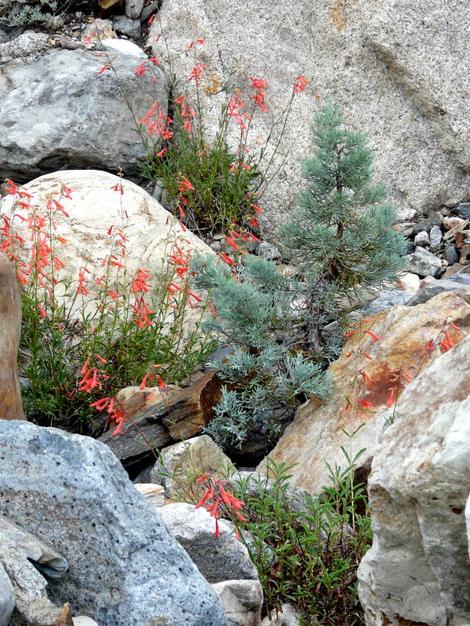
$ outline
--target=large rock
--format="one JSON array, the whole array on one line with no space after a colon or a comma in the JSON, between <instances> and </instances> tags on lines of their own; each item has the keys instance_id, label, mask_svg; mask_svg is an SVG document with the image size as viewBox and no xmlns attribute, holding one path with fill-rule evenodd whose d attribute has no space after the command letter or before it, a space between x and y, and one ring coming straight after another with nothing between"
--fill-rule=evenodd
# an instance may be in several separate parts
<instances>
[{"instance_id":1,"label":"large rock","mask_svg":"<svg viewBox=\"0 0 470 626\"><path fill-rule=\"evenodd\" d=\"M111 42L107 51L80 49L58 49L34 39L41 53L30 56L17 55L14 60L0 64L0 178L9 177L19 181L30 180L41 174L60 169L90 167L135 174L145 155L142 139L136 131L135 119L141 119L155 99L166 112L168 90L165 78L159 68L152 65L152 70L139 77L135 72L136 67L148 58L135 46L124 47ZM15 42L10 42L4 46L15 47ZM5 58L0 44L0 59ZM16 43L16 49L21 51L21 43ZM106 69L111 62L113 68Z\"/></svg>"},{"instance_id":2,"label":"large rock","mask_svg":"<svg viewBox=\"0 0 470 626\"><path fill-rule=\"evenodd\" d=\"M213 254L210 248L189 231L183 231L178 221L155 200L140 187L133 183L106 172L91 170L65 170L42 176L22 187L33 196L29 201L32 209L45 210L48 200L52 197L60 201L69 217L59 216L56 220L55 236L66 238L66 244L56 243L57 255L65 265L55 277L77 280L80 268L86 268L90 273L85 274L87 288L93 291L93 279L103 274L102 261L110 256L112 237L108 234L121 228L127 238L125 266L130 281L138 268L144 268L157 277L164 267L163 262L169 255L174 242L189 253ZM31 209L21 210L16 204L18 197L9 194L0 203L0 215L11 217L19 212L26 216ZM24 223L15 219L16 231L29 241L29 235ZM70 197L65 197L61 190L64 186L71 188ZM200 313L189 309L188 315L198 319ZM82 307L79 297L76 303L77 308Z\"/></svg>"},{"instance_id":3,"label":"large rock","mask_svg":"<svg viewBox=\"0 0 470 626\"><path fill-rule=\"evenodd\" d=\"M463 335L448 325L453 322L461 326L464 332L470 328L470 305L453 293L441 293L424 304L413 307L398 306L380 313L362 322L358 332L349 338L339 359L330 366L329 370L336 389L330 400L323 404L310 401L299 409L293 423L288 427L269 457L273 460L291 465L292 485L316 493L331 480L327 464L344 468L348 464L340 447L344 445L352 456L365 449L357 467L366 467L373 456L378 436L387 420L393 413L393 407L387 407L391 389L398 391L440 355L440 349L437 345L431 352L426 347L427 342L443 339L441 332L444 327L448 328L452 340L457 343ZM380 339L374 343L364 330L372 330ZM265 459L257 470L266 474L267 467ZM351 433L359 429L350 441L343 431ZM362 408L359 399L367 404ZM368 353L369 360L361 351Z\"/></svg>"},{"instance_id":4,"label":"large rock","mask_svg":"<svg viewBox=\"0 0 470 626\"><path fill-rule=\"evenodd\" d=\"M49 597L58 604L66 600L71 602L74 611L90 615L102 626L154 626L159 623L168 626L227 626L223 611L215 595L186 554L169 534L156 511L135 489L120 464L106 446L86 437L71 435L52 428L41 428L25 422L0 421L0 512L30 532L49 543L68 559L69 569L60 580L49 579Z\"/></svg>"},{"instance_id":5,"label":"large rock","mask_svg":"<svg viewBox=\"0 0 470 626\"><path fill-rule=\"evenodd\" d=\"M14 270L12 266L8 261L7 256L0 251L0 385L0 419L24 419L17 364L17 356L19 344L21 327L21 302Z\"/></svg>"},{"instance_id":6,"label":"large rock","mask_svg":"<svg viewBox=\"0 0 470 626\"><path fill-rule=\"evenodd\" d=\"M470 565L465 518L465 509L470 487L470 338L466 338L459 345L440 357L407 388L398 405L393 425L384 432L374 458L368 487L374 535L372 547L364 558L359 569L359 591L368 626L413 624L417 623L429 626L460 626L470 623Z\"/></svg>"},{"instance_id":7,"label":"large rock","mask_svg":"<svg viewBox=\"0 0 470 626\"><path fill-rule=\"evenodd\" d=\"M256 147L262 145L289 99L294 81L300 73L312 81L308 92L294 100L291 116L274 163L275 178L261 201L269 211L269 227L288 213L300 181L300 159L311 152L310 126L317 103L332 97L342 106L348 126L368 133L375 157L377 176L386 183L404 218L414 209L420 211L439 208L443 203L455 204L468 196L470 153L469 76L470 52L466 35L470 19L466 0L443 3L438 0L387 0L378 4L375 0L344 1L300 0L286 4L263 0L254 4L240 0L188 0L183 3L164 0L148 41L159 57L164 58L166 44L172 52L172 68L182 81L188 77L194 62L193 49L187 49L190 41L204 36L207 44L197 47L201 62L207 65L201 87L214 94L204 106L206 117L215 129L215 114L223 98L216 86L222 83L241 89L243 99L251 105L250 77L266 78L268 82L266 97L270 111L255 116L251 144ZM279 123L274 129L273 142L264 162L265 166L283 129Z\"/></svg>"},{"instance_id":8,"label":"large rock","mask_svg":"<svg viewBox=\"0 0 470 626\"><path fill-rule=\"evenodd\" d=\"M191 494L198 494L201 486L195 481L201 474L221 479L235 473L235 467L229 458L215 442L207 435L201 435L161 449L159 459L152 469L150 476L152 481L164 485L166 497L184 501L192 498Z\"/></svg>"},{"instance_id":9,"label":"large rock","mask_svg":"<svg viewBox=\"0 0 470 626\"><path fill-rule=\"evenodd\" d=\"M237 579L258 580L257 570L249 557L248 552L243 543L234 536L234 531L231 524L223 520L219 521L220 536L216 539L214 520L204 508L196 509L194 505L185 503L171 503L159 509L163 520L174 537L187 552L203 576L211 583L216 583L228 580Z\"/></svg>"}]
</instances>

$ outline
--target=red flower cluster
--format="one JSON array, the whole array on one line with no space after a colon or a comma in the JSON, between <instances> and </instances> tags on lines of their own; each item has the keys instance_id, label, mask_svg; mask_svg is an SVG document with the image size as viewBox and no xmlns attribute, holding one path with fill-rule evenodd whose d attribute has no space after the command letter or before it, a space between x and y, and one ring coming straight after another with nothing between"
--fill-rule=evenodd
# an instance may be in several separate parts
<instances>
[{"instance_id":1,"label":"red flower cluster","mask_svg":"<svg viewBox=\"0 0 470 626\"><path fill-rule=\"evenodd\" d=\"M231 494L225 490L221 480L215 480L204 475L197 477L197 481L203 484L207 482L207 489L197 504L196 508L204 507L215 520L215 537L219 539L220 533L219 521L221 512L225 512L229 517L237 519L241 521L248 521L240 512L243 508L244 502L236 498Z\"/></svg>"},{"instance_id":2,"label":"red flower cluster","mask_svg":"<svg viewBox=\"0 0 470 626\"><path fill-rule=\"evenodd\" d=\"M254 102L255 104L262 112L266 112L268 109L265 102L265 91L267 87L267 81L263 79L255 78L251 78L251 86L256 90L254 95L250 97Z\"/></svg>"}]
</instances>

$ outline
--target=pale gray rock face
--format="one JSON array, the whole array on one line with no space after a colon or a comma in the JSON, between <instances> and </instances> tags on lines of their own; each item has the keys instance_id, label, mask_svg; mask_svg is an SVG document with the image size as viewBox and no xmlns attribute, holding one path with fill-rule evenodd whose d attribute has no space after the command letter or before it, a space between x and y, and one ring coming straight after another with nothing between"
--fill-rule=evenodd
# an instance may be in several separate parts
<instances>
[{"instance_id":1,"label":"pale gray rock face","mask_svg":"<svg viewBox=\"0 0 470 626\"><path fill-rule=\"evenodd\" d=\"M2 564L0 562L0 626L9 626L11 617L15 603L12 584Z\"/></svg>"},{"instance_id":2,"label":"pale gray rock face","mask_svg":"<svg viewBox=\"0 0 470 626\"><path fill-rule=\"evenodd\" d=\"M270 111L254 116L252 144L258 147L265 140L273 123L288 101L295 78L302 73L312 82L309 90L294 100L292 114L272 171L277 172L272 184L260 201L267 210L266 226L271 228L288 214L300 185L300 159L311 154L311 125L317 104L332 98L342 107L347 124L354 129L367 132L374 152L377 178L385 182L391 193L391 199L399 206L402 220L416 211L437 209L445 203L454 204L467 198L470 166L470 116L469 81L470 49L467 35L470 18L467 0L454 0L444 3L438 0L397 0L380 3L374 0L343 1L297 0L293 3L274 3L270 0L261 0L256 3L235 0L229 3L218 0L188 0L183 3L164 0L148 41L159 58L163 58L165 40L174 54L173 67L184 83L194 63L193 51L188 49L188 42L202 36L207 44L198 47L208 77L216 76L242 89L244 100L250 103L249 77L265 78L268 82L266 97ZM205 109L212 128L216 127L215 113L221 104L221 95L211 97ZM164 36L156 42L161 20ZM279 126L274 133L274 142L281 132ZM264 164L270 159L269 149Z\"/></svg>"},{"instance_id":3,"label":"pale gray rock face","mask_svg":"<svg viewBox=\"0 0 470 626\"><path fill-rule=\"evenodd\" d=\"M234 531L231 525L223 520L219 520L220 536L215 538L215 521L204 508L196 509L194 505L183 503L173 503L165 506L160 509L161 516L173 536L186 551L197 566L202 575L211 583L216 583L228 580L239 579L258 580L257 570L248 555L247 549L234 535Z\"/></svg>"},{"instance_id":4,"label":"pale gray rock face","mask_svg":"<svg viewBox=\"0 0 470 626\"><path fill-rule=\"evenodd\" d=\"M69 568L66 559L49 545L39 539L30 533L26 532L19 526L13 523L3 516L0 516L0 535L3 539L12 543L19 549L20 549L28 560L34 563L37 568L51 577L60 578L64 572Z\"/></svg>"},{"instance_id":5,"label":"pale gray rock face","mask_svg":"<svg viewBox=\"0 0 470 626\"><path fill-rule=\"evenodd\" d=\"M141 119L156 99L166 111L167 101L167 86L163 74L157 66L139 78L135 73L136 66L147 58L141 50L140 56L110 48L107 55L102 51L78 49L73 50L49 48L33 59L22 57L1 66L0 93L0 178L9 177L19 181L30 180L41 174L59 169L96 167L112 171L123 170L127 175L135 173L146 154L126 99L132 109L137 120ZM109 62L108 54L116 72L109 68L100 74L100 69ZM158 80L152 82L154 74Z\"/></svg>"},{"instance_id":6,"label":"pale gray rock face","mask_svg":"<svg viewBox=\"0 0 470 626\"><path fill-rule=\"evenodd\" d=\"M259 581L251 580L229 580L213 584L212 587L220 599L223 605L230 626L259 626L261 619L261 613L263 602L263 593L261 585Z\"/></svg>"},{"instance_id":7,"label":"pale gray rock face","mask_svg":"<svg viewBox=\"0 0 470 626\"><path fill-rule=\"evenodd\" d=\"M214 441L207 435L200 436L191 438L164 448L160 451L160 459L151 470L150 477L151 481L164 486L166 497L178 500L184 500L192 491L196 477L202 475L208 475L212 477L221 479L233 474L236 470L230 459Z\"/></svg>"},{"instance_id":8,"label":"pale gray rock face","mask_svg":"<svg viewBox=\"0 0 470 626\"><path fill-rule=\"evenodd\" d=\"M386 622L392 626L416 622L432 626L459 626L470 623L470 569L465 512L470 486L470 338L466 338L458 345L442 355L405 390L398 404L393 425L384 432L373 460L368 486L374 536L372 547L365 556L359 568L359 591L368 626L379 626Z\"/></svg>"},{"instance_id":9,"label":"pale gray rock face","mask_svg":"<svg viewBox=\"0 0 470 626\"><path fill-rule=\"evenodd\" d=\"M144 6L144 0L126 0L125 5L125 10L126 16L132 19L136 19L140 17Z\"/></svg>"},{"instance_id":10,"label":"pale gray rock face","mask_svg":"<svg viewBox=\"0 0 470 626\"><path fill-rule=\"evenodd\" d=\"M417 274L422 277L431 276L435 277L441 271L442 265L441 260L436 255L421 247L417 247L415 252L405 256L405 270Z\"/></svg>"},{"instance_id":11,"label":"pale gray rock face","mask_svg":"<svg viewBox=\"0 0 470 626\"><path fill-rule=\"evenodd\" d=\"M58 604L71 601L75 612L89 615L102 626L153 626L158 623L167 626L227 626L223 610L216 596L187 555L169 534L156 511L135 489L119 462L105 445L86 437L71 435L53 428L40 428L29 423L0 421L0 512L30 532L49 543L67 559L70 568L59 581L49 579L48 592L50 598Z\"/></svg>"}]
</instances>

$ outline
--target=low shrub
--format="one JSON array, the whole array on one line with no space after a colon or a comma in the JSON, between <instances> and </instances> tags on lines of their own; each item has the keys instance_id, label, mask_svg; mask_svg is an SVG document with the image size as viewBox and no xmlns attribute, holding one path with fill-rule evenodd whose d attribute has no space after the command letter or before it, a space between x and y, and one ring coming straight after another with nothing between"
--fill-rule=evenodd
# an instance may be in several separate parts
<instances>
[{"instance_id":1,"label":"low shrub","mask_svg":"<svg viewBox=\"0 0 470 626\"><path fill-rule=\"evenodd\" d=\"M357 592L357 568L371 542L372 536L365 485L355 482L355 468L361 452L354 457L344 448L345 468L330 468L331 484L315 497L305 493L294 497L289 485L289 467L269 461L270 481L261 476L230 479L230 489L226 482L203 475L197 480L207 488L196 506L204 506L215 519L215 535L218 536L218 518L225 517L233 522L237 535L247 548L251 559L257 568L264 595L264 611L268 614L277 613L285 603L293 605L300 615L300 626L363 626L364 618Z\"/></svg>"},{"instance_id":2,"label":"low shrub","mask_svg":"<svg viewBox=\"0 0 470 626\"><path fill-rule=\"evenodd\" d=\"M188 227L202 235L212 234L216 231L225 231L235 226L256 233L259 227L257 214L261 212L258 190L266 178L273 159L263 169L260 162L268 149L275 154L279 144L270 146L273 141L272 132L262 150L255 150L250 144L250 134L254 117L267 111L266 97L267 81L260 78L251 78L251 95L245 101L238 89L233 89L208 72L198 50L205 45L205 39L199 38L188 45L194 54L194 64L185 87L172 75L172 58L166 59L172 95L167 115L157 101L137 123L149 157L143 170L144 176L163 187L165 200L174 212ZM295 82L285 108L276 124L285 127L295 95L305 90L309 82L300 75ZM225 94L218 116L213 120L216 127L213 131L203 113L209 98L221 94ZM159 61L154 56L136 69L139 76L149 72ZM192 97L184 93L193 91ZM210 101L207 110L214 106Z\"/></svg>"}]
</instances>

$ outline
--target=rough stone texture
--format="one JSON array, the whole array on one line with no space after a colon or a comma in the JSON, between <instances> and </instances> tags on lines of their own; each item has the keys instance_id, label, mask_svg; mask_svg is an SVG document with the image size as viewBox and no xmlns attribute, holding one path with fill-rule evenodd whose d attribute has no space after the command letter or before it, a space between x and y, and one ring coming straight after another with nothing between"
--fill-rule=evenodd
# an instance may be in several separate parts
<instances>
[{"instance_id":1,"label":"rough stone texture","mask_svg":"<svg viewBox=\"0 0 470 626\"><path fill-rule=\"evenodd\" d=\"M15 602L13 587L9 578L2 564L0 562L0 626L10 626L10 618L12 614Z\"/></svg>"},{"instance_id":2,"label":"rough stone texture","mask_svg":"<svg viewBox=\"0 0 470 626\"><path fill-rule=\"evenodd\" d=\"M208 475L217 478L224 478L236 471L234 466L230 459L214 441L207 435L202 435L175 444L162 449L160 459L154 466L150 475L152 481L163 485L165 489L165 495L170 498L184 499L194 488L195 479L201 475Z\"/></svg>"},{"instance_id":3,"label":"rough stone texture","mask_svg":"<svg viewBox=\"0 0 470 626\"><path fill-rule=\"evenodd\" d=\"M141 35L141 30L140 21L137 19L131 19L126 16L116 16L113 20L113 26L117 33L123 34L132 38L137 38Z\"/></svg>"},{"instance_id":4,"label":"rough stone texture","mask_svg":"<svg viewBox=\"0 0 470 626\"><path fill-rule=\"evenodd\" d=\"M31 31L27 31L12 40L0 44L0 68L4 64L20 59L24 62L29 62L38 57L41 53L49 48L48 40L49 36L44 33L39 33ZM2 74L2 69L0 69L0 77Z\"/></svg>"},{"instance_id":5,"label":"rough stone texture","mask_svg":"<svg viewBox=\"0 0 470 626\"><path fill-rule=\"evenodd\" d=\"M422 247L417 247L415 251L405 257L405 269L410 272L415 273L422 277L431 276L437 276L440 272L442 268L441 260L438 257Z\"/></svg>"},{"instance_id":6,"label":"rough stone texture","mask_svg":"<svg viewBox=\"0 0 470 626\"><path fill-rule=\"evenodd\" d=\"M138 77L135 73L136 66L147 58L143 52L138 57L110 47L107 54L103 51L79 49L72 50L48 48L38 58L21 57L0 66L0 178L9 177L20 182L57 169L88 167L103 168L116 172L121 169L127 174L135 174L145 155L145 151L126 100L138 121L157 99L165 111L167 102L167 85L161 69L154 67L158 80L152 83L153 71ZM110 60L115 70L109 69L99 74L100 69Z\"/></svg>"},{"instance_id":7,"label":"rough stone texture","mask_svg":"<svg viewBox=\"0 0 470 626\"><path fill-rule=\"evenodd\" d=\"M88 617L84 616L78 616L73 618L73 626L98 626L98 625L95 621Z\"/></svg>"},{"instance_id":8,"label":"rough stone texture","mask_svg":"<svg viewBox=\"0 0 470 626\"><path fill-rule=\"evenodd\" d=\"M222 609L215 595L186 554L168 533L157 512L137 492L119 463L106 446L86 437L70 435L53 428L39 428L27 422L0 422L0 512L52 545L66 557L70 568L60 581L49 581L49 596L57 602L67 600L73 603L74 612L88 614L103 626L154 626L159 623L168 626L227 626Z\"/></svg>"},{"instance_id":9,"label":"rough stone texture","mask_svg":"<svg viewBox=\"0 0 470 626\"><path fill-rule=\"evenodd\" d=\"M269 456L275 461L295 465L292 471L292 486L303 488L314 494L320 491L322 486L330 482L326 462L333 466L345 467L345 458L339 446L346 446L353 456L362 448L366 449L357 465L367 467L374 453L378 436L394 409L386 407L391 388L398 389L426 368L441 353L438 347L431 352L426 349L426 343L431 340L435 341L446 323L456 322L465 331L470 328L470 305L453 293L441 293L424 304L413 307L398 306L382 312L363 322L356 334L349 338L339 359L330 366L329 372L335 385L335 392L329 401L319 404L313 400L300 407L294 421L286 430ZM345 411L349 399L354 398L354 380L359 376L356 388L356 398L371 403L372 407L363 409L358 404ZM381 339L374 343L363 330L373 330ZM463 335L450 327L450 335L456 343ZM350 442L342 430L353 432L363 425ZM267 472L265 459L257 469L263 473ZM359 353L365 350L371 357L371 361Z\"/></svg>"},{"instance_id":10,"label":"rough stone texture","mask_svg":"<svg viewBox=\"0 0 470 626\"><path fill-rule=\"evenodd\" d=\"M162 271L162 264L171 249L171 243L176 242L185 250L205 254L213 254L209 247L189 231L183 231L178 221L156 201L140 187L131 182L105 172L92 170L72 170L57 172L40 177L23 187L34 196L30 201L32 207L44 208L52 193L61 202L70 217L57 220L56 234L65 238L68 244L57 246L58 254L65 265L58 277L78 278L79 269L84 266L90 271L88 287L92 290L92 279L102 274L101 261L110 254L110 238L107 233L111 227L122 229L128 239L126 266L131 280L137 268L144 268L157 275ZM0 203L0 214L11 216L16 212L15 197L10 195L5 197ZM62 185L72 188L71 200L61 195ZM25 240L29 241L24 224L16 220L18 233L25 233ZM196 308L188 310L188 319L200 317L200 311ZM122 184L123 194L112 189Z\"/></svg>"},{"instance_id":11,"label":"rough stone texture","mask_svg":"<svg viewBox=\"0 0 470 626\"><path fill-rule=\"evenodd\" d=\"M164 490L163 486L150 483L134 483L134 487L150 502L153 506L158 508L164 506L165 497Z\"/></svg>"},{"instance_id":12,"label":"rough stone texture","mask_svg":"<svg viewBox=\"0 0 470 626\"><path fill-rule=\"evenodd\" d=\"M207 43L199 48L201 61L208 66L203 86L215 85L217 78L241 88L245 101L250 102L249 77L267 78L269 112L255 116L252 144L260 146L288 100L295 77L304 73L311 81L311 88L294 101L292 113L273 171L280 167L269 190L261 200L268 210L267 226L282 220L295 200L293 191L300 185L299 160L310 153L310 124L318 101L334 98L343 108L347 123L357 130L367 131L375 157L377 176L390 187L392 200L400 206L403 220L412 208L419 211L437 209L444 203L451 205L468 198L468 173L470 168L469 113L469 77L470 51L466 35L470 18L466 0L417 0L410 5L409 1L343 0L297 0L293 3L274 3L270 0L261 0L254 5L246 1L188 0L183 3L165 0L147 42L154 47L157 57L164 58L165 40L173 54L173 66L179 78L185 81L194 63L193 51L188 49L188 42L202 36ZM221 96L214 95L206 107L209 119L219 107ZM157 41L161 21L164 36Z\"/></svg>"},{"instance_id":13,"label":"rough stone texture","mask_svg":"<svg viewBox=\"0 0 470 626\"><path fill-rule=\"evenodd\" d=\"M442 232L439 226L435 225L431 228L429 235L429 237L431 248L432 249L437 249L439 246L442 240Z\"/></svg>"},{"instance_id":14,"label":"rough stone texture","mask_svg":"<svg viewBox=\"0 0 470 626\"><path fill-rule=\"evenodd\" d=\"M28 560L34 563L37 568L51 577L60 577L68 570L68 564L65 558L51 546L4 517L0 515L0 534L3 539L6 539L13 544L21 551Z\"/></svg>"},{"instance_id":15,"label":"rough stone texture","mask_svg":"<svg viewBox=\"0 0 470 626\"><path fill-rule=\"evenodd\" d=\"M6 535L0 532L0 562L3 566L13 586L15 605L11 626L27 624L33 626L54 626L63 609L53 604L47 596L47 582L30 561L26 552Z\"/></svg>"},{"instance_id":16,"label":"rough stone texture","mask_svg":"<svg viewBox=\"0 0 470 626\"><path fill-rule=\"evenodd\" d=\"M263 619L261 626L300 626L299 616L295 609L291 605L285 604L277 615L268 616Z\"/></svg>"},{"instance_id":17,"label":"rough stone texture","mask_svg":"<svg viewBox=\"0 0 470 626\"><path fill-rule=\"evenodd\" d=\"M215 583L235 579L259 580L256 569L249 557L246 548L234 535L234 531L231 525L223 520L219 520L220 535L217 539L214 533L215 529L214 518L203 508L196 509L194 505L185 503L171 503L159 510L163 520L174 537L187 552L203 576L211 583Z\"/></svg>"},{"instance_id":18,"label":"rough stone texture","mask_svg":"<svg viewBox=\"0 0 470 626\"><path fill-rule=\"evenodd\" d=\"M470 558L470 495L467 501L465 512L466 523L467 531L467 540L468 544L469 556Z\"/></svg>"},{"instance_id":19,"label":"rough stone texture","mask_svg":"<svg viewBox=\"0 0 470 626\"><path fill-rule=\"evenodd\" d=\"M414 240L414 244L417 246L421 246L426 247L430 245L430 237L427 231L421 231L415 236Z\"/></svg>"},{"instance_id":20,"label":"rough stone texture","mask_svg":"<svg viewBox=\"0 0 470 626\"><path fill-rule=\"evenodd\" d=\"M226 616L230 626L259 626L261 621L261 612L263 601L263 594L261 585L259 581L251 580L229 580L213 584L212 587L222 602Z\"/></svg>"},{"instance_id":21,"label":"rough stone texture","mask_svg":"<svg viewBox=\"0 0 470 626\"><path fill-rule=\"evenodd\" d=\"M138 19L142 12L144 5L144 0L125 0L125 10L126 16L132 19Z\"/></svg>"},{"instance_id":22,"label":"rough stone texture","mask_svg":"<svg viewBox=\"0 0 470 626\"><path fill-rule=\"evenodd\" d=\"M372 470L368 486L374 534L373 545L364 558L359 569L359 591L368 626L397 625L418 623L428 626L459 626L470 623L470 565L464 512L470 487L470 336L440 357L407 388L399 402L393 425L384 432L372 463Z\"/></svg>"},{"instance_id":23,"label":"rough stone texture","mask_svg":"<svg viewBox=\"0 0 470 626\"><path fill-rule=\"evenodd\" d=\"M263 258L270 261L276 260L281 258L281 253L279 249L274 245L266 241L262 241L258 247L258 255Z\"/></svg>"},{"instance_id":24,"label":"rough stone texture","mask_svg":"<svg viewBox=\"0 0 470 626\"><path fill-rule=\"evenodd\" d=\"M24 419L17 364L17 357L21 328L21 302L14 269L4 254L0 251L0 378L0 419Z\"/></svg>"},{"instance_id":25,"label":"rough stone texture","mask_svg":"<svg viewBox=\"0 0 470 626\"><path fill-rule=\"evenodd\" d=\"M416 293L419 289L420 285L420 279L418 275L407 272L403 272L399 277L396 283L399 288L405 291Z\"/></svg>"},{"instance_id":26,"label":"rough stone texture","mask_svg":"<svg viewBox=\"0 0 470 626\"><path fill-rule=\"evenodd\" d=\"M410 296L409 292L399 289L388 289L379 293L379 295L368 304L366 306L352 312L351 315L354 318L361 318L370 316L397 305L404 304L409 300Z\"/></svg>"},{"instance_id":27,"label":"rough stone texture","mask_svg":"<svg viewBox=\"0 0 470 626\"><path fill-rule=\"evenodd\" d=\"M438 280L432 277L428 277L422 280L420 288L418 292L413 297L408 300L407 305L412 306L426 302L438 294L444 292L454 292L463 299L470 303L470 275L461 274L457 274L452 276Z\"/></svg>"}]
</instances>

